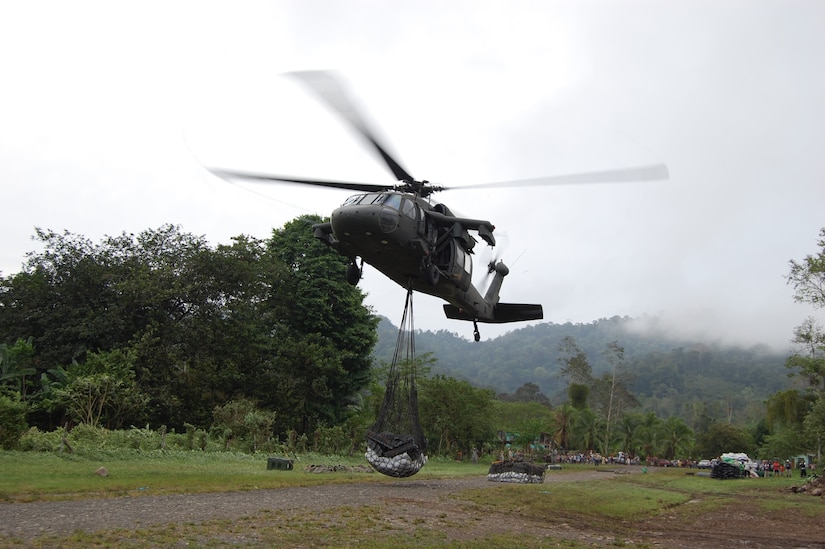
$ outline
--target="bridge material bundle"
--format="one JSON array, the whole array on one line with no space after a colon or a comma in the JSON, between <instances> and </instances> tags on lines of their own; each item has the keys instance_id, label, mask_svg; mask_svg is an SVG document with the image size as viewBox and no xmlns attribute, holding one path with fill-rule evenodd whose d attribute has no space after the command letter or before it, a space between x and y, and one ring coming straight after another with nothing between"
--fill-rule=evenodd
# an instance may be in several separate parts
<instances>
[{"instance_id":1,"label":"bridge material bundle","mask_svg":"<svg viewBox=\"0 0 825 549\"><path fill-rule=\"evenodd\" d=\"M410 477L419 471L427 461L427 457L420 451L410 435L402 437L391 433L379 433L367 432L368 446L365 456L368 462L375 470L389 476L398 477ZM374 448L378 448L377 452Z\"/></svg>"},{"instance_id":2,"label":"bridge material bundle","mask_svg":"<svg viewBox=\"0 0 825 549\"><path fill-rule=\"evenodd\" d=\"M506 461L497 461L492 463L487 476L488 481L510 483L543 483L544 479L545 471L544 467L528 462Z\"/></svg>"},{"instance_id":3,"label":"bridge material bundle","mask_svg":"<svg viewBox=\"0 0 825 549\"><path fill-rule=\"evenodd\" d=\"M730 463L721 461L712 467L711 473L711 477L722 480L727 479L735 479L742 478L742 470L740 466Z\"/></svg>"},{"instance_id":4,"label":"bridge material bundle","mask_svg":"<svg viewBox=\"0 0 825 549\"><path fill-rule=\"evenodd\" d=\"M417 391L415 383L416 371L416 363L414 353L414 334L412 318L412 290L409 290L393 359L388 375L383 402L378 414L376 421L366 434L367 443L366 460L377 472L394 477L408 477L414 475L423 467L427 460L425 453L426 443L419 420Z\"/></svg>"}]
</instances>

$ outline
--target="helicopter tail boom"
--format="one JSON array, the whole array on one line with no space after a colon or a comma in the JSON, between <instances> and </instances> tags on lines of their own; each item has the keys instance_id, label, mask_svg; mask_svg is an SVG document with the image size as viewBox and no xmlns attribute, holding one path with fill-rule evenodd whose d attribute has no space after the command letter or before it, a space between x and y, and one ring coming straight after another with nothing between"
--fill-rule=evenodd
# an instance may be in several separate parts
<instances>
[{"instance_id":1,"label":"helicopter tail boom","mask_svg":"<svg viewBox=\"0 0 825 549\"><path fill-rule=\"evenodd\" d=\"M444 304L444 311L447 318L461 320L474 321L486 323L504 323L537 320L543 319L543 309L541 305L536 304L497 303L493 310L493 315L491 318L483 317L476 317L468 314L458 307L448 304Z\"/></svg>"}]
</instances>

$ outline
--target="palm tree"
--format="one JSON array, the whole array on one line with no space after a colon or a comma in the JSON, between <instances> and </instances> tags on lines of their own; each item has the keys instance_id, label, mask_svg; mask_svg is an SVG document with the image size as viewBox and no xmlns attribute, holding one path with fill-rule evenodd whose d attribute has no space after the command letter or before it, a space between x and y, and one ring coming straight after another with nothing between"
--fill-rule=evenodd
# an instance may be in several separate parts
<instances>
[{"instance_id":1,"label":"palm tree","mask_svg":"<svg viewBox=\"0 0 825 549\"><path fill-rule=\"evenodd\" d=\"M554 412L555 428L553 434L554 442L561 448L566 451L570 448L570 440L572 432L576 410L571 404L565 403L555 409Z\"/></svg>"},{"instance_id":2,"label":"palm tree","mask_svg":"<svg viewBox=\"0 0 825 549\"><path fill-rule=\"evenodd\" d=\"M639 427L643 420L643 415L636 413L623 415L617 424L617 435L619 439L621 448L623 452L629 455L638 455L640 448L638 440L640 433Z\"/></svg>"},{"instance_id":3,"label":"palm tree","mask_svg":"<svg viewBox=\"0 0 825 549\"><path fill-rule=\"evenodd\" d=\"M664 435L663 442L663 453L665 458L670 459L674 459L678 456L687 456L693 444L694 433L685 423L681 418L675 416L671 416L663 423L661 428Z\"/></svg>"},{"instance_id":4,"label":"palm tree","mask_svg":"<svg viewBox=\"0 0 825 549\"><path fill-rule=\"evenodd\" d=\"M600 425L599 417L591 408L586 408L577 411L573 424L573 434L572 441L580 450L591 451L595 449Z\"/></svg>"},{"instance_id":5,"label":"palm tree","mask_svg":"<svg viewBox=\"0 0 825 549\"><path fill-rule=\"evenodd\" d=\"M650 411L642 418L641 422L637 427L637 432L635 437L640 447L641 453L646 457L651 457L657 454L661 439L661 431L662 421L656 416L655 412Z\"/></svg>"}]
</instances>

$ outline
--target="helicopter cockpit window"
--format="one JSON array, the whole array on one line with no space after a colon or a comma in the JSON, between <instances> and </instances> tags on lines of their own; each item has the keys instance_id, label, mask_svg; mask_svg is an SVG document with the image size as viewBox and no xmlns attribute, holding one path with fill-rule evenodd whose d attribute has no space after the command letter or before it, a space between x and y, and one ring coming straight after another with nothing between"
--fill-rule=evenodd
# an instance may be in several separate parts
<instances>
[{"instance_id":1,"label":"helicopter cockpit window","mask_svg":"<svg viewBox=\"0 0 825 549\"><path fill-rule=\"evenodd\" d=\"M415 203L409 200L405 199L402 202L401 210L404 215L413 220L417 219L416 218L416 208Z\"/></svg>"},{"instance_id":2,"label":"helicopter cockpit window","mask_svg":"<svg viewBox=\"0 0 825 549\"><path fill-rule=\"evenodd\" d=\"M469 253L462 249L457 246L455 258L457 266L462 268L467 274L472 275L472 268L473 266L472 259Z\"/></svg>"},{"instance_id":3,"label":"helicopter cockpit window","mask_svg":"<svg viewBox=\"0 0 825 549\"><path fill-rule=\"evenodd\" d=\"M348 198L343 204L343 206L363 205L380 204L383 200L385 195L380 193L371 193L367 194L354 195Z\"/></svg>"},{"instance_id":4,"label":"helicopter cockpit window","mask_svg":"<svg viewBox=\"0 0 825 549\"><path fill-rule=\"evenodd\" d=\"M384 206L392 208L396 210L400 210L402 199L401 195L395 194L388 194L385 199L383 203Z\"/></svg>"}]
</instances>

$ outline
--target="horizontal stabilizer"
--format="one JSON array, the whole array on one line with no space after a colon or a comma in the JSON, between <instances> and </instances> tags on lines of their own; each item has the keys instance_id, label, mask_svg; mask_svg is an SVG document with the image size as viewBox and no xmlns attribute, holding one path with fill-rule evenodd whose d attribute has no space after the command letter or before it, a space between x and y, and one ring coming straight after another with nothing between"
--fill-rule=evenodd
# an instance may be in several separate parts
<instances>
[{"instance_id":1,"label":"horizontal stabilizer","mask_svg":"<svg viewBox=\"0 0 825 549\"><path fill-rule=\"evenodd\" d=\"M464 312L459 308L455 306L447 304L443 305L447 318L488 323L504 323L543 319L543 309L541 305L529 304L498 303L495 307L493 318L474 317Z\"/></svg>"}]
</instances>

